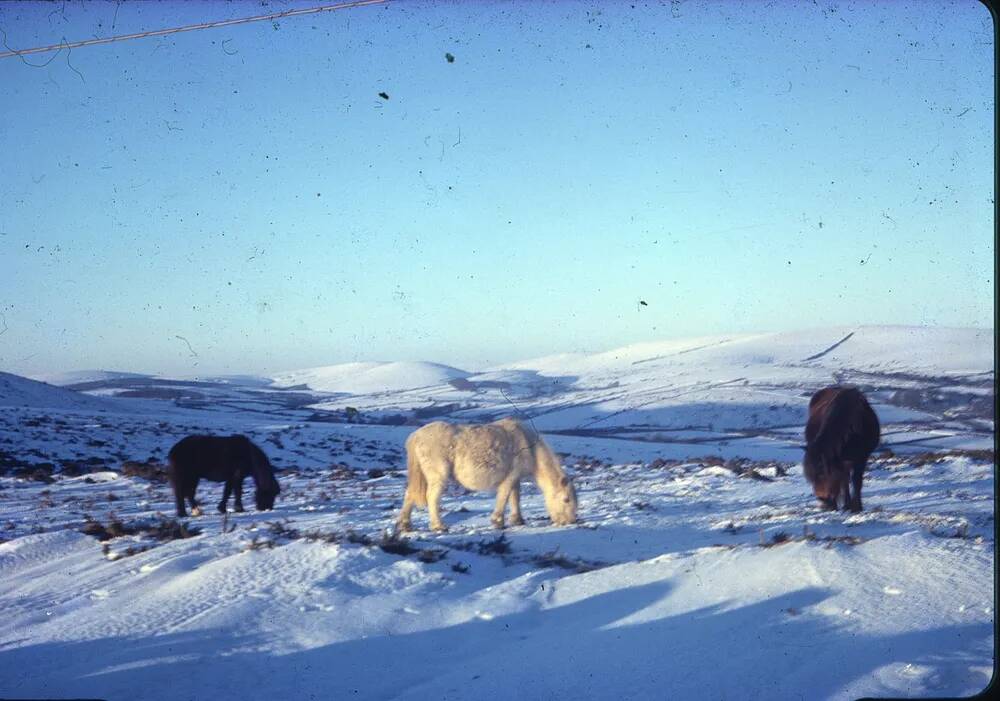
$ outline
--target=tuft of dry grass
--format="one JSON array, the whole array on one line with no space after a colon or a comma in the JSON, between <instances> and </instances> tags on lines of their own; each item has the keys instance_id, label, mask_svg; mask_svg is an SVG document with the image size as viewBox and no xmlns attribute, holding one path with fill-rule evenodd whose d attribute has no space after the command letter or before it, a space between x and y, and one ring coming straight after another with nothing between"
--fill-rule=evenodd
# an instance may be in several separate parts
<instances>
[{"instance_id":1,"label":"tuft of dry grass","mask_svg":"<svg viewBox=\"0 0 1000 701\"><path fill-rule=\"evenodd\" d=\"M954 449L907 454L896 454L886 448L878 456L873 456L868 465L868 470L889 469L904 467L920 467L937 463L950 458L965 457L978 462L986 462L995 464L995 451L991 449Z\"/></svg>"},{"instance_id":2,"label":"tuft of dry grass","mask_svg":"<svg viewBox=\"0 0 1000 701\"><path fill-rule=\"evenodd\" d=\"M245 551L254 551L266 549L272 549L276 546L274 540L260 538L254 535L251 540L244 544Z\"/></svg>"},{"instance_id":3,"label":"tuft of dry grass","mask_svg":"<svg viewBox=\"0 0 1000 701\"><path fill-rule=\"evenodd\" d=\"M81 529L82 533L95 537L100 541L107 541L119 537L136 535L149 537L159 542L164 542L193 537L201 533L199 529L191 527L174 519L160 518L154 521L139 521L131 523L125 523L110 514L107 526L87 516Z\"/></svg>"},{"instance_id":4,"label":"tuft of dry grass","mask_svg":"<svg viewBox=\"0 0 1000 701\"><path fill-rule=\"evenodd\" d=\"M397 535L384 535L377 538L351 530L342 532L326 531L300 531L289 526L287 522L268 522L268 532L272 538L268 541L271 545L254 546L253 550L262 547L274 547L280 538L288 541L302 539L311 542L320 542L330 544L339 544L346 543L372 548L378 548L386 553L403 557L414 555L423 562L428 563L436 562L444 558L448 551L442 548L419 548Z\"/></svg>"},{"instance_id":5,"label":"tuft of dry grass","mask_svg":"<svg viewBox=\"0 0 1000 701\"><path fill-rule=\"evenodd\" d=\"M575 573L582 573L596 570L608 566L604 563L569 557L558 553L558 547L557 549L537 555L532 556L531 561L532 562L543 567L557 567L571 571Z\"/></svg>"},{"instance_id":6,"label":"tuft of dry grass","mask_svg":"<svg viewBox=\"0 0 1000 701\"><path fill-rule=\"evenodd\" d=\"M50 463L43 463L32 466L20 468L13 471L13 476L23 479L51 484L56 481L52 475L54 466Z\"/></svg>"},{"instance_id":7,"label":"tuft of dry grass","mask_svg":"<svg viewBox=\"0 0 1000 701\"><path fill-rule=\"evenodd\" d=\"M831 547L835 544L839 543L849 545L856 545L866 542L864 538L857 536L842 535L840 536L817 536L805 529L801 536L793 536L781 531L774 533L769 541L765 541L762 530L761 533L760 547L768 548L784 544L796 542L815 542L824 543L827 548Z\"/></svg>"},{"instance_id":8,"label":"tuft of dry grass","mask_svg":"<svg viewBox=\"0 0 1000 701\"><path fill-rule=\"evenodd\" d=\"M406 556L417 553L422 553L423 551L410 545L407 541L396 536L385 536L378 541L374 543L378 547L384 552L395 555ZM432 562L437 560L422 560L426 562Z\"/></svg>"},{"instance_id":9,"label":"tuft of dry grass","mask_svg":"<svg viewBox=\"0 0 1000 701\"><path fill-rule=\"evenodd\" d=\"M511 549L510 541L506 538L505 534L501 533L496 538L487 540L480 541L476 546L476 551L482 555L504 555L509 553Z\"/></svg>"},{"instance_id":10,"label":"tuft of dry grass","mask_svg":"<svg viewBox=\"0 0 1000 701\"><path fill-rule=\"evenodd\" d=\"M152 482L161 483L167 483L169 480L166 466L151 460L143 463L132 461L125 461L121 466L120 473L125 476L142 478Z\"/></svg>"},{"instance_id":11,"label":"tuft of dry grass","mask_svg":"<svg viewBox=\"0 0 1000 701\"><path fill-rule=\"evenodd\" d=\"M420 561L429 564L440 561L442 559L447 555L448 550L443 548L428 548L426 549L422 549L418 552L417 557Z\"/></svg>"}]
</instances>

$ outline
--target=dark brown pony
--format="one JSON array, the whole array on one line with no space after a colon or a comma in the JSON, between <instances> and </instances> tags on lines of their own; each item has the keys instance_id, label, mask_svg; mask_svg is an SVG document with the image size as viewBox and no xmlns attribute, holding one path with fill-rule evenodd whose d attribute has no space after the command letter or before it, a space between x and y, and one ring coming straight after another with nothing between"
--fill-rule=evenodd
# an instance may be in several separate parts
<instances>
[{"instance_id":1,"label":"dark brown pony","mask_svg":"<svg viewBox=\"0 0 1000 701\"><path fill-rule=\"evenodd\" d=\"M243 435L223 436L193 435L183 439L173 446L168 455L168 473L174 490L178 517L186 516L184 499L189 500L194 517L200 515L201 511L195 499L195 493L198 483L202 479L225 483L222 500L218 506L219 513L225 513L230 493L235 492L235 510L243 513L242 496L243 480L249 475L254 479L256 486L256 505L258 510L271 510L280 489L269 460L262 450Z\"/></svg>"},{"instance_id":2,"label":"dark brown pony","mask_svg":"<svg viewBox=\"0 0 1000 701\"><path fill-rule=\"evenodd\" d=\"M877 416L862 393L856 388L828 387L815 393L809 402L809 416L805 431L806 445L803 464L805 476L812 485L815 494L826 509L836 509L842 496L843 510L862 511L861 491L864 472L868 458L878 445L880 438L880 426ZM850 488L853 483L853 495Z\"/></svg>"}]
</instances>

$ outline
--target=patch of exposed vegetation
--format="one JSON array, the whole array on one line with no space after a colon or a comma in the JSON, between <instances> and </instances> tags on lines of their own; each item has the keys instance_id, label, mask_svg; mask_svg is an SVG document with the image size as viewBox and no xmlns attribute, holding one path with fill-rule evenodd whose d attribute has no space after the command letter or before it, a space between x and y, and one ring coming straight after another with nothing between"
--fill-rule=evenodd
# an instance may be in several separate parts
<instances>
[{"instance_id":1,"label":"patch of exposed vegetation","mask_svg":"<svg viewBox=\"0 0 1000 701\"><path fill-rule=\"evenodd\" d=\"M578 558L574 558L558 553L558 548L551 551L537 555L532 556L530 561L533 563L543 567L556 567L578 573L593 571L607 566L607 564L595 561L589 561Z\"/></svg>"},{"instance_id":2,"label":"patch of exposed vegetation","mask_svg":"<svg viewBox=\"0 0 1000 701\"><path fill-rule=\"evenodd\" d=\"M725 461L723 467L733 472L740 477L764 481L772 481L777 477L783 477L787 475L788 465L777 461L755 461L743 458L736 458ZM765 471L773 471L774 476L768 475Z\"/></svg>"},{"instance_id":3,"label":"patch of exposed vegetation","mask_svg":"<svg viewBox=\"0 0 1000 701\"><path fill-rule=\"evenodd\" d=\"M510 541L506 538L505 534L501 533L496 538L480 541L475 544L475 551L481 555L503 555L508 554L511 550Z\"/></svg>"},{"instance_id":4,"label":"patch of exposed vegetation","mask_svg":"<svg viewBox=\"0 0 1000 701\"><path fill-rule=\"evenodd\" d=\"M301 530L291 526L288 520L267 522L265 534L255 534L245 545L246 551L272 549L296 540L334 544L350 544L370 548L377 548L388 554L403 557L413 557L423 563L432 564L445 559L449 552L449 547L423 547L408 539L385 534L376 537L350 530L342 531ZM449 544L453 549L471 552L484 556L500 557L506 564L528 563L543 567L557 567L575 572L586 572L605 567L606 563L589 561L564 555L555 550L540 554L515 555L512 550L510 540L502 533L494 537ZM452 572L466 573L472 568L466 563L456 562L451 565Z\"/></svg>"},{"instance_id":5,"label":"patch of exposed vegetation","mask_svg":"<svg viewBox=\"0 0 1000 701\"><path fill-rule=\"evenodd\" d=\"M539 554L513 554L510 541L502 532L498 537L450 544L453 548L471 552L484 556L498 557L503 560L505 564L528 563L547 568L552 567L557 567L577 573L587 572L606 567L607 563L582 559L573 557L559 553L557 549Z\"/></svg>"},{"instance_id":6,"label":"patch of exposed vegetation","mask_svg":"<svg viewBox=\"0 0 1000 701\"><path fill-rule=\"evenodd\" d=\"M403 557L414 555L423 562L429 563L441 560L447 554L447 549L437 548L417 548L410 542L395 535L385 535L374 537L351 530L341 532L316 530L304 531L291 527L287 519L283 521L267 522L267 534L271 537L256 544L251 549L257 549L279 545L283 541L288 542L301 539L311 542L321 542L329 544L340 544L345 543L380 549L386 553Z\"/></svg>"},{"instance_id":7,"label":"patch of exposed vegetation","mask_svg":"<svg viewBox=\"0 0 1000 701\"><path fill-rule=\"evenodd\" d=\"M958 457L963 457L974 461L995 464L995 451L991 449L952 449L941 451L928 451L910 454L896 454L886 448L882 453L876 455L869 461L868 470L875 470L882 469L891 470L908 467L920 467L937 463L941 461Z\"/></svg>"},{"instance_id":8,"label":"patch of exposed vegetation","mask_svg":"<svg viewBox=\"0 0 1000 701\"><path fill-rule=\"evenodd\" d=\"M54 483L53 470L54 466L50 463L41 463L34 466L18 468L12 471L13 476L18 478L41 482L48 484Z\"/></svg>"},{"instance_id":9,"label":"patch of exposed vegetation","mask_svg":"<svg viewBox=\"0 0 1000 701\"><path fill-rule=\"evenodd\" d=\"M140 520L127 523L122 521L113 515L109 515L109 519L106 525L87 517L80 531L86 535L92 536L103 542L125 536L141 536L150 538L158 542L165 542L173 540L189 538L200 534L201 530L179 521L162 517L155 520Z\"/></svg>"},{"instance_id":10,"label":"patch of exposed vegetation","mask_svg":"<svg viewBox=\"0 0 1000 701\"><path fill-rule=\"evenodd\" d=\"M79 476L106 469L106 460L99 457L94 456L83 459L77 460L64 459L59 461L60 474L72 477Z\"/></svg>"},{"instance_id":11,"label":"patch of exposed vegetation","mask_svg":"<svg viewBox=\"0 0 1000 701\"><path fill-rule=\"evenodd\" d=\"M125 476L142 478L152 482L161 483L167 483L169 480L166 466L151 459L145 462L125 461L122 465L120 469L121 474Z\"/></svg>"},{"instance_id":12,"label":"patch of exposed vegetation","mask_svg":"<svg viewBox=\"0 0 1000 701\"><path fill-rule=\"evenodd\" d=\"M829 536L819 536L805 529L802 535L794 536L782 531L775 532L769 540L765 540L763 531L760 532L760 538L759 547L768 548L780 545L797 542L819 542L824 543L827 548L831 547L835 544L857 545L866 541L863 537L847 535Z\"/></svg>"}]
</instances>

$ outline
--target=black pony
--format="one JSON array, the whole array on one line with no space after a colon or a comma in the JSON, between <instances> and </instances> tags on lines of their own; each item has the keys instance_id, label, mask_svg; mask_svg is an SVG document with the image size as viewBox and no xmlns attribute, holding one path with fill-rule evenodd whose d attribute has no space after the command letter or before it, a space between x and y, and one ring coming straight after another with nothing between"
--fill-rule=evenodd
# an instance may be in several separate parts
<instances>
[{"instance_id":1,"label":"black pony","mask_svg":"<svg viewBox=\"0 0 1000 701\"><path fill-rule=\"evenodd\" d=\"M815 393L809 402L809 417L805 431L806 445L803 464L805 476L812 485L815 494L826 509L836 509L842 496L843 510L862 511L861 491L864 472L868 458L878 445L880 438L880 426L877 416L862 393L856 388L828 387ZM853 483L853 495L849 488Z\"/></svg>"},{"instance_id":2,"label":"black pony","mask_svg":"<svg viewBox=\"0 0 1000 701\"><path fill-rule=\"evenodd\" d=\"M235 491L235 510L243 513L242 496L243 480L250 474L256 483L256 505L258 510L271 510L280 489L269 460L263 451L243 435L223 436L193 435L183 439L173 446L168 455L169 476L174 490L178 517L186 516L184 499L189 500L194 517L200 515L201 511L195 500L195 491L201 479L225 483L222 501L218 504L218 511L225 514L230 493Z\"/></svg>"}]
</instances>

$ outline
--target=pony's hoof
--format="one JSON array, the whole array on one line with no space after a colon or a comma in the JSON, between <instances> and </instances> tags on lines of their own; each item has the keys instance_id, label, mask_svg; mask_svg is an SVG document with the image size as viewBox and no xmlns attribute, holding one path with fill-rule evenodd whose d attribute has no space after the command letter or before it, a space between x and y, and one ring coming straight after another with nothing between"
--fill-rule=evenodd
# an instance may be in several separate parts
<instances>
[{"instance_id":1,"label":"pony's hoof","mask_svg":"<svg viewBox=\"0 0 1000 701\"><path fill-rule=\"evenodd\" d=\"M218 512L221 514L225 514L227 510L225 505L221 505L217 507Z\"/></svg>"},{"instance_id":2,"label":"pony's hoof","mask_svg":"<svg viewBox=\"0 0 1000 701\"><path fill-rule=\"evenodd\" d=\"M501 519L492 518L491 523L494 528L503 530L504 526L504 521L501 517Z\"/></svg>"},{"instance_id":3,"label":"pony's hoof","mask_svg":"<svg viewBox=\"0 0 1000 701\"><path fill-rule=\"evenodd\" d=\"M512 518L510 522L511 527L512 526L523 526L525 523L523 519L524 518L517 517L519 518Z\"/></svg>"},{"instance_id":4,"label":"pony's hoof","mask_svg":"<svg viewBox=\"0 0 1000 701\"><path fill-rule=\"evenodd\" d=\"M397 523L395 530L398 533L405 533L413 531L411 523Z\"/></svg>"},{"instance_id":5,"label":"pony's hoof","mask_svg":"<svg viewBox=\"0 0 1000 701\"><path fill-rule=\"evenodd\" d=\"M448 527L442 524L438 524L440 525L432 526L432 531L439 533L444 533L448 532Z\"/></svg>"},{"instance_id":6,"label":"pony's hoof","mask_svg":"<svg viewBox=\"0 0 1000 701\"><path fill-rule=\"evenodd\" d=\"M245 511L244 507L240 506L236 506L234 510L238 513L244 513Z\"/></svg>"},{"instance_id":7,"label":"pony's hoof","mask_svg":"<svg viewBox=\"0 0 1000 701\"><path fill-rule=\"evenodd\" d=\"M200 507L194 507L191 511L192 518L193 517L200 517L203 513Z\"/></svg>"}]
</instances>

